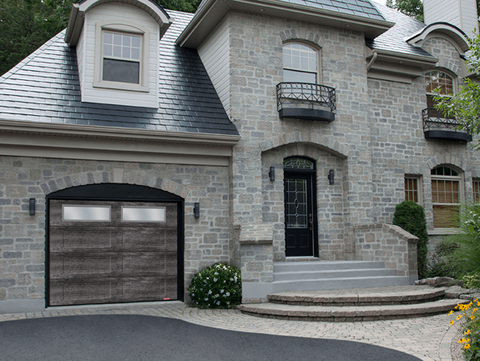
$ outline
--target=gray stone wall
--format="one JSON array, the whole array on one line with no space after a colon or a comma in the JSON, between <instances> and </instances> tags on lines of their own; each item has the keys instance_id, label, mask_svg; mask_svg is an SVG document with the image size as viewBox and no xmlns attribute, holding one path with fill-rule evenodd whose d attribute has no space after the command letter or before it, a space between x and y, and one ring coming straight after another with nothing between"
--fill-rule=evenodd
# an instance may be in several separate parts
<instances>
[{"instance_id":1,"label":"gray stone wall","mask_svg":"<svg viewBox=\"0 0 480 361\"><path fill-rule=\"evenodd\" d=\"M243 139L234 149L232 169L233 209L232 217L235 224L253 224L265 222L274 224L274 260L284 260L284 241L282 157L300 155L312 157L317 163L317 187L320 251L322 259L337 260L353 258L352 239L344 240L344 226L361 223L366 224L373 222L372 181L369 118L369 104L363 34L296 21L235 12L229 15L231 68L230 91L231 116ZM322 84L335 87L337 91L337 105L336 120L330 123L297 120L279 119L276 103L276 84L282 81L283 65L282 44L289 41L306 42L319 49L321 67L320 76ZM336 184L328 187L327 174L329 169L336 169ZM268 181L268 170L271 165L275 165L277 181L273 182Z\"/></svg>"},{"instance_id":2,"label":"gray stone wall","mask_svg":"<svg viewBox=\"0 0 480 361\"><path fill-rule=\"evenodd\" d=\"M43 299L45 295L45 258L47 257L45 247L45 196L58 190L81 185L103 183L121 183L142 185L167 191L185 199L185 286L188 287L191 277L203 267L220 261L229 262L230 223L229 218L229 167L175 165L89 161L15 157L0 157L0 302L6 300ZM36 198L36 216L28 216L28 198ZM200 219L195 219L193 215L193 202L200 202Z\"/></svg>"}]
</instances>

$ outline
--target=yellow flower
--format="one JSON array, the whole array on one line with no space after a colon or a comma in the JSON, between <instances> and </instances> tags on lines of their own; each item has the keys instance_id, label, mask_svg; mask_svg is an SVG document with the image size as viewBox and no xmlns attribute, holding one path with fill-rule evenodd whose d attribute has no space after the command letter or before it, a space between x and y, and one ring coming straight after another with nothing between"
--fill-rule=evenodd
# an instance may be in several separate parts
<instances>
[{"instance_id":1,"label":"yellow flower","mask_svg":"<svg viewBox=\"0 0 480 361\"><path fill-rule=\"evenodd\" d=\"M462 337L461 340L460 338L458 342L462 344L465 343L465 338Z\"/></svg>"},{"instance_id":2,"label":"yellow flower","mask_svg":"<svg viewBox=\"0 0 480 361\"><path fill-rule=\"evenodd\" d=\"M471 347L470 344L468 344L468 343L464 345L464 349L469 349Z\"/></svg>"},{"instance_id":3,"label":"yellow flower","mask_svg":"<svg viewBox=\"0 0 480 361\"><path fill-rule=\"evenodd\" d=\"M456 319L457 320L458 320L464 316L462 315L458 315Z\"/></svg>"},{"instance_id":4,"label":"yellow flower","mask_svg":"<svg viewBox=\"0 0 480 361\"><path fill-rule=\"evenodd\" d=\"M476 318L476 317L472 315L471 317L470 315L470 319L473 320Z\"/></svg>"},{"instance_id":5,"label":"yellow flower","mask_svg":"<svg viewBox=\"0 0 480 361\"><path fill-rule=\"evenodd\" d=\"M449 316L453 314L454 312L452 309L448 314Z\"/></svg>"},{"instance_id":6,"label":"yellow flower","mask_svg":"<svg viewBox=\"0 0 480 361\"><path fill-rule=\"evenodd\" d=\"M453 325L454 323L454 322L452 319L449 323L449 325Z\"/></svg>"},{"instance_id":7,"label":"yellow flower","mask_svg":"<svg viewBox=\"0 0 480 361\"><path fill-rule=\"evenodd\" d=\"M471 330L469 329L463 333L465 334L463 335L469 335L471 332Z\"/></svg>"},{"instance_id":8,"label":"yellow flower","mask_svg":"<svg viewBox=\"0 0 480 361\"><path fill-rule=\"evenodd\" d=\"M479 309L475 308L472 310L472 314L476 312L476 311Z\"/></svg>"}]
</instances>

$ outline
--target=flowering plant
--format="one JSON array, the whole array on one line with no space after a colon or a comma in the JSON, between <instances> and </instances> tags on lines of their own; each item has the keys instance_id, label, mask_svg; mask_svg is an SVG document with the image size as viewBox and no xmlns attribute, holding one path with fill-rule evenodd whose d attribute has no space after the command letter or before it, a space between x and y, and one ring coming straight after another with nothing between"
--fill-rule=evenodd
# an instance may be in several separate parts
<instances>
[{"instance_id":1,"label":"flowering plant","mask_svg":"<svg viewBox=\"0 0 480 361\"><path fill-rule=\"evenodd\" d=\"M470 361L480 361L480 325L478 307L480 307L480 303L477 299L467 304L457 304L456 309L462 312L456 316L456 322L462 319L466 321L462 324L463 336L458 342L462 344L465 360ZM451 320L450 325L454 325L455 320ZM452 310L449 314L450 316L455 312Z\"/></svg>"},{"instance_id":2,"label":"flowering plant","mask_svg":"<svg viewBox=\"0 0 480 361\"><path fill-rule=\"evenodd\" d=\"M196 306L200 308L231 308L241 303L242 296L241 279L241 274L239 269L221 263L217 263L205 268L194 276L188 289L191 299Z\"/></svg>"}]
</instances>

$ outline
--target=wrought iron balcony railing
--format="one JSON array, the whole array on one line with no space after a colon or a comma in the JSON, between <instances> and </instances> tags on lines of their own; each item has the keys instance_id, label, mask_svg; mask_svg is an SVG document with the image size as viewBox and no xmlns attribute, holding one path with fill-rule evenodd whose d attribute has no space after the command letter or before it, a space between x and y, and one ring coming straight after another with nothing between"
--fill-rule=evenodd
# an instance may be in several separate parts
<instances>
[{"instance_id":1,"label":"wrought iron balcony railing","mask_svg":"<svg viewBox=\"0 0 480 361\"><path fill-rule=\"evenodd\" d=\"M424 134L426 139L431 139L454 140L466 142L472 141L472 137L469 132L459 128L460 122L456 119L443 116L436 108L427 108L422 111L423 126Z\"/></svg>"},{"instance_id":2,"label":"wrought iron balcony railing","mask_svg":"<svg viewBox=\"0 0 480 361\"><path fill-rule=\"evenodd\" d=\"M277 92L277 108L280 118L288 118L305 119L326 121L330 122L335 119L336 101L336 95L335 88L317 84L306 83L283 82L278 84L276 88Z\"/></svg>"}]
</instances>

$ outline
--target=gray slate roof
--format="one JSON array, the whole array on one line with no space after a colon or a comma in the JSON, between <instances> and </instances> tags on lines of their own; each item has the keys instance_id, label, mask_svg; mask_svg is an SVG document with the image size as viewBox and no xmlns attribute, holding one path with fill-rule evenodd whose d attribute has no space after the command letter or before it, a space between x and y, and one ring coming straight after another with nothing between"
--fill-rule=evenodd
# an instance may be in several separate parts
<instances>
[{"instance_id":1,"label":"gray slate roof","mask_svg":"<svg viewBox=\"0 0 480 361\"><path fill-rule=\"evenodd\" d=\"M391 28L387 31L374 39L367 39L366 43L370 48L405 53L411 55L425 56L434 58L433 56L421 48L420 47L416 47L406 42L406 39L426 26L424 23L414 19L395 10L386 6L376 3L376 5L387 21L394 22L396 25Z\"/></svg>"},{"instance_id":2,"label":"gray slate roof","mask_svg":"<svg viewBox=\"0 0 480 361\"><path fill-rule=\"evenodd\" d=\"M190 20L193 14L169 11L175 20L160 42L160 74L159 109L89 103L81 103L76 54L75 49L68 46L64 41L64 30L0 78L0 119L56 123L93 125L169 131L239 135L236 128L230 121L196 51L189 49L180 48L173 42Z\"/></svg>"},{"instance_id":3,"label":"gray slate roof","mask_svg":"<svg viewBox=\"0 0 480 361\"><path fill-rule=\"evenodd\" d=\"M369 0L280 0L282 1L309 6L326 10L365 17L378 20L385 20L381 13L373 6Z\"/></svg>"}]
</instances>

